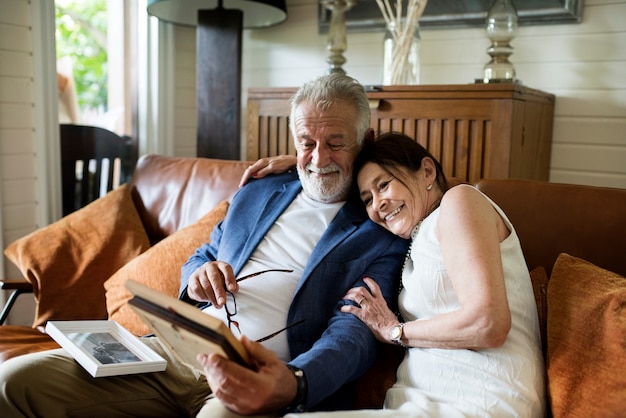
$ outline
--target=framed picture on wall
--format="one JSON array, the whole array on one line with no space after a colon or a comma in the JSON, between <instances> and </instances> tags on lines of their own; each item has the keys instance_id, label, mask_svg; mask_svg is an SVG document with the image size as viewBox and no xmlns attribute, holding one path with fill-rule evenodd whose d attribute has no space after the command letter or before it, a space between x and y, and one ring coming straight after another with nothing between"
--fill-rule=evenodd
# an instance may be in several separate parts
<instances>
[{"instance_id":1,"label":"framed picture on wall","mask_svg":"<svg viewBox=\"0 0 626 418\"><path fill-rule=\"evenodd\" d=\"M427 2L422 16L419 21L421 29L434 28L448 29L453 28L481 27L485 24L487 12L495 0L431 0ZM519 25L578 23L582 21L583 0L512 0L518 12ZM353 32L381 31L385 29L385 23L378 6L376 0L358 0L356 4L349 10L345 14L347 30ZM330 21L331 13L320 2L318 28L320 33L327 33ZM408 0L403 0L405 7Z\"/></svg>"}]
</instances>

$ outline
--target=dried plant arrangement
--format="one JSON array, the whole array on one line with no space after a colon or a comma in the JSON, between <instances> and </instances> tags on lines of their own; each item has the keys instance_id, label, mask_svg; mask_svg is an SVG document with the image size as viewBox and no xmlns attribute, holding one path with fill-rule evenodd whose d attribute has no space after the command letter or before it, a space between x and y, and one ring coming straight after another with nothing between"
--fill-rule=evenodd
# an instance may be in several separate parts
<instances>
[{"instance_id":1,"label":"dried plant arrangement","mask_svg":"<svg viewBox=\"0 0 626 418\"><path fill-rule=\"evenodd\" d=\"M402 0L395 0L395 7L390 0L376 0L377 4L386 23L388 32L390 32L395 44L391 59L391 76L390 80L391 84L401 84L406 78L405 72L411 70L411 66L409 62L410 50L412 45L414 34L418 26L419 19L423 13L428 0L408 0L405 14Z\"/></svg>"}]
</instances>

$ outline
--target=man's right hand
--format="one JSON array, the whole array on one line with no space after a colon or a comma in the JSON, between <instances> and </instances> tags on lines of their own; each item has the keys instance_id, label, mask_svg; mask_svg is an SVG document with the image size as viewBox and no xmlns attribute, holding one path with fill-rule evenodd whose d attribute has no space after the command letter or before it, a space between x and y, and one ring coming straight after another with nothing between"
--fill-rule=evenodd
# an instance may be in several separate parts
<instances>
[{"instance_id":1,"label":"man's right hand","mask_svg":"<svg viewBox=\"0 0 626 418\"><path fill-rule=\"evenodd\" d=\"M221 308L224 304L226 300L226 289L235 293L238 289L238 285L231 266L227 263L219 261L214 261L205 263L192 273L189 279L187 292L189 297L194 300L201 302L210 302L217 308Z\"/></svg>"},{"instance_id":2,"label":"man's right hand","mask_svg":"<svg viewBox=\"0 0 626 418\"><path fill-rule=\"evenodd\" d=\"M298 385L293 373L277 356L274 352L253 341L242 335L241 342L248 353L252 363L252 368L246 368L215 353L208 355L201 352L198 356L198 360L204 369L206 378L213 393L222 403L225 407L239 414L247 415L256 414L273 414L289 405L297 395Z\"/></svg>"}]
</instances>

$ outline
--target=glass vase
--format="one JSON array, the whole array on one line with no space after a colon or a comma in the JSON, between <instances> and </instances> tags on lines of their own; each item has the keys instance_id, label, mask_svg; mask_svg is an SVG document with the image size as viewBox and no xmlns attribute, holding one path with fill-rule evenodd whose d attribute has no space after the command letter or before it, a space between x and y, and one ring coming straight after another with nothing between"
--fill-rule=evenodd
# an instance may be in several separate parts
<instances>
[{"instance_id":1,"label":"glass vase","mask_svg":"<svg viewBox=\"0 0 626 418\"><path fill-rule=\"evenodd\" d=\"M383 85L415 85L420 83L420 43L419 26L416 25L414 30L409 33L410 28L405 25L399 30L396 29L396 23L393 21L387 25L383 43Z\"/></svg>"}]
</instances>

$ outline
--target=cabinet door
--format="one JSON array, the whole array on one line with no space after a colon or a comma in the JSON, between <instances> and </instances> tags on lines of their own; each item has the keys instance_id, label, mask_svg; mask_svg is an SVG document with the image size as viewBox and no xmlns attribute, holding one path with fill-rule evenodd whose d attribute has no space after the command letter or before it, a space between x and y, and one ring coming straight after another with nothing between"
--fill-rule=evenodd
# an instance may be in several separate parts
<instances>
[{"instance_id":1,"label":"cabinet door","mask_svg":"<svg viewBox=\"0 0 626 418\"><path fill-rule=\"evenodd\" d=\"M453 177L472 183L481 178L490 176L508 177L508 167L512 127L511 122L512 100L442 99L415 100L390 98L380 100L372 106L372 127L377 134L393 131L403 133L413 138L427 149L441 162L446 176Z\"/></svg>"}]
</instances>

